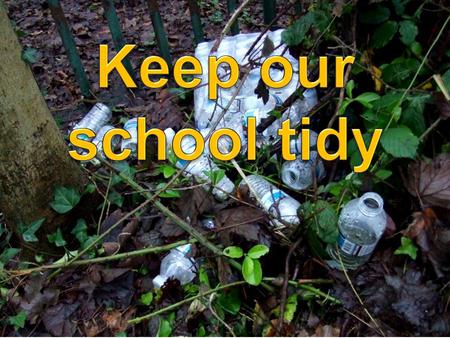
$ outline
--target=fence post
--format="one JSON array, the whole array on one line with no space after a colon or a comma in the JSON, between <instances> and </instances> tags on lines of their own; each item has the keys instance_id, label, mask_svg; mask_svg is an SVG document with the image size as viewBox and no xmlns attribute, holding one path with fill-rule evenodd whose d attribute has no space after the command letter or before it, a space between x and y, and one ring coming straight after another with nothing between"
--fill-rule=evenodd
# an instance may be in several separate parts
<instances>
[{"instance_id":1,"label":"fence post","mask_svg":"<svg viewBox=\"0 0 450 338\"><path fill-rule=\"evenodd\" d=\"M155 34L160 52L162 56L165 60L169 66L169 68L172 68L172 62L170 53L170 49L163 23L159 10L159 6L157 0L147 0L147 4L149 9L153 27L155 32Z\"/></svg>"},{"instance_id":2,"label":"fence post","mask_svg":"<svg viewBox=\"0 0 450 338\"><path fill-rule=\"evenodd\" d=\"M204 34L201 21L201 15L200 8L198 4L197 0L187 0L188 2L191 18L194 35L195 40L196 44L198 44L204 41Z\"/></svg>"},{"instance_id":3,"label":"fence post","mask_svg":"<svg viewBox=\"0 0 450 338\"><path fill-rule=\"evenodd\" d=\"M267 26L268 25L275 19L276 15L276 0L265 0L263 1L264 15L264 22Z\"/></svg>"},{"instance_id":4,"label":"fence post","mask_svg":"<svg viewBox=\"0 0 450 338\"><path fill-rule=\"evenodd\" d=\"M102 0L102 4L104 8L105 16L108 22L109 27L114 44L117 52L123 48L124 44L123 36L121 31L120 24L117 14L115 9L113 0ZM135 78L135 74L132 65L128 56L124 60L124 65L133 78Z\"/></svg>"},{"instance_id":5,"label":"fence post","mask_svg":"<svg viewBox=\"0 0 450 338\"><path fill-rule=\"evenodd\" d=\"M232 15L235 11L237 7L237 1L235 0L227 0L227 8L229 15ZM236 35L239 34L239 28L237 20L233 24L230 30L232 35Z\"/></svg>"},{"instance_id":6,"label":"fence post","mask_svg":"<svg viewBox=\"0 0 450 338\"><path fill-rule=\"evenodd\" d=\"M61 6L59 0L47 0L53 19L54 19L65 49L68 55L69 61L74 71L76 80L79 84L82 95L86 97L91 97L90 87L88 79L85 71L80 59L76 46L75 41L69 27L63 11Z\"/></svg>"}]
</instances>

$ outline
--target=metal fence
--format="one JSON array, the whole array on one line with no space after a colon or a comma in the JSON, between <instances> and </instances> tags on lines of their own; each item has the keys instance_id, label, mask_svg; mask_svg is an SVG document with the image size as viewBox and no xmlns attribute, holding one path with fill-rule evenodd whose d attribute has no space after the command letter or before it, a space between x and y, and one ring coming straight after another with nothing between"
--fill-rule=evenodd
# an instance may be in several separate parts
<instances>
[{"instance_id":1,"label":"metal fence","mask_svg":"<svg viewBox=\"0 0 450 338\"><path fill-rule=\"evenodd\" d=\"M77 50L75 41L63 11L59 0L47 0L52 16L55 21L56 25L69 59L71 65L74 71L76 80L80 88L82 94L87 97L91 96L89 81ZM172 64L171 53L166 33L157 0L146 0L160 55L165 59L170 67ZM114 0L102 0L103 9L116 50L120 50L125 44L118 16L114 4ZM196 44L204 41L204 34L201 16L200 8L197 0L186 0L188 4L194 36L194 40ZM276 17L276 0L263 0L264 18L265 24L270 24ZM227 0L227 9L230 14L236 10L237 6L237 0ZM124 65L130 74L134 74L130 60L128 58L124 61ZM231 34L235 35L239 33L238 23L236 21L231 28Z\"/></svg>"}]
</instances>

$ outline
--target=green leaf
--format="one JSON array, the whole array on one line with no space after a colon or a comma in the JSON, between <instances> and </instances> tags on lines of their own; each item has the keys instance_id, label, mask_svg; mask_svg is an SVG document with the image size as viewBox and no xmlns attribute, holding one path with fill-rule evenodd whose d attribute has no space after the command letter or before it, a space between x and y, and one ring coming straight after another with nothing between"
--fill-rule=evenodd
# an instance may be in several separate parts
<instances>
[{"instance_id":1,"label":"green leaf","mask_svg":"<svg viewBox=\"0 0 450 338\"><path fill-rule=\"evenodd\" d=\"M392 1L396 14L400 16L404 14L406 4L411 0L394 0Z\"/></svg>"},{"instance_id":2,"label":"green leaf","mask_svg":"<svg viewBox=\"0 0 450 338\"><path fill-rule=\"evenodd\" d=\"M179 198L181 195L180 191L171 189L166 189L158 195L161 197L164 198ZM165 187L166 185L166 183L162 182L157 185L156 189L159 190Z\"/></svg>"},{"instance_id":3,"label":"green leaf","mask_svg":"<svg viewBox=\"0 0 450 338\"><path fill-rule=\"evenodd\" d=\"M110 203L119 207L122 207L124 200L124 196L123 196L116 191L113 191L109 193L107 198Z\"/></svg>"},{"instance_id":4,"label":"green leaf","mask_svg":"<svg viewBox=\"0 0 450 338\"><path fill-rule=\"evenodd\" d=\"M313 12L308 12L301 17L292 25L283 31L282 35L282 39L285 44L289 46L296 46L301 44L304 40L310 28L314 21L314 16Z\"/></svg>"},{"instance_id":5,"label":"green leaf","mask_svg":"<svg viewBox=\"0 0 450 338\"><path fill-rule=\"evenodd\" d=\"M413 259L414 261L417 257L417 253L418 249L417 248L412 241L412 240L406 237L402 237L401 240L401 245L394 253L397 255L407 255Z\"/></svg>"},{"instance_id":6,"label":"green leaf","mask_svg":"<svg viewBox=\"0 0 450 338\"><path fill-rule=\"evenodd\" d=\"M312 229L323 242L328 243L335 243L337 239L338 235L338 230L337 226L338 216L335 210L332 205L327 202L323 200L320 200L315 203L312 203L308 201L301 205L301 210L302 214L305 221L308 227Z\"/></svg>"},{"instance_id":7,"label":"green leaf","mask_svg":"<svg viewBox=\"0 0 450 338\"><path fill-rule=\"evenodd\" d=\"M38 60L38 52L36 49L32 48L26 48L22 53L22 57L23 61L28 62L26 63L32 64L36 63Z\"/></svg>"},{"instance_id":8,"label":"green leaf","mask_svg":"<svg viewBox=\"0 0 450 338\"><path fill-rule=\"evenodd\" d=\"M79 193L73 188L67 187L60 187L55 188L54 198L53 202L50 203L51 207L57 212L61 214L65 214L74 208L79 202L81 197Z\"/></svg>"},{"instance_id":9,"label":"green leaf","mask_svg":"<svg viewBox=\"0 0 450 338\"><path fill-rule=\"evenodd\" d=\"M217 301L221 308L226 311L233 315L235 315L240 311L241 305L241 296L240 292L238 288L234 288L229 291L230 292L225 293L221 293L217 298Z\"/></svg>"},{"instance_id":10,"label":"green leaf","mask_svg":"<svg viewBox=\"0 0 450 338\"><path fill-rule=\"evenodd\" d=\"M419 139L413 134L409 128L405 127L400 127L398 128L391 128L384 131L381 137L381 143L385 151L393 156L397 158L414 158L416 154L419 143Z\"/></svg>"},{"instance_id":11,"label":"green leaf","mask_svg":"<svg viewBox=\"0 0 450 338\"><path fill-rule=\"evenodd\" d=\"M156 336L159 337L168 337L170 336L172 332L172 328L171 324L168 320L161 318L160 321L158 331Z\"/></svg>"},{"instance_id":12,"label":"green leaf","mask_svg":"<svg viewBox=\"0 0 450 338\"><path fill-rule=\"evenodd\" d=\"M66 245L67 243L64 239L60 228L58 228L56 232L47 236L48 240L50 243L54 243L57 247L62 247Z\"/></svg>"},{"instance_id":13,"label":"green leaf","mask_svg":"<svg viewBox=\"0 0 450 338\"><path fill-rule=\"evenodd\" d=\"M350 80L347 84L346 89L346 93L349 98L353 98L353 90L355 86L355 84L354 80Z\"/></svg>"},{"instance_id":14,"label":"green leaf","mask_svg":"<svg viewBox=\"0 0 450 338\"><path fill-rule=\"evenodd\" d=\"M84 219L78 219L77 222L76 226L72 229L71 234L73 234L81 244L87 241L89 237L87 233L87 229L88 229L86 222Z\"/></svg>"},{"instance_id":15,"label":"green leaf","mask_svg":"<svg viewBox=\"0 0 450 338\"><path fill-rule=\"evenodd\" d=\"M397 31L398 27L397 22L393 21L388 21L377 27L377 28L374 32L371 42L371 46L376 49L381 48L387 45L392 39Z\"/></svg>"},{"instance_id":16,"label":"green leaf","mask_svg":"<svg viewBox=\"0 0 450 338\"><path fill-rule=\"evenodd\" d=\"M401 124L406 126L410 128L413 133L417 136L422 135L426 129L426 125L424 115L425 104L429 100L430 96L428 95L418 95L416 96L408 95L406 105L402 114L400 121Z\"/></svg>"},{"instance_id":17,"label":"green leaf","mask_svg":"<svg viewBox=\"0 0 450 338\"><path fill-rule=\"evenodd\" d=\"M242 269L242 273L244 278L246 282L252 285L256 286L260 284L262 280L262 269L259 260L255 260L247 256L246 256L243 262Z\"/></svg>"},{"instance_id":18,"label":"green leaf","mask_svg":"<svg viewBox=\"0 0 450 338\"><path fill-rule=\"evenodd\" d=\"M21 250L16 248L6 248L0 255L0 263L6 264L7 263L17 255Z\"/></svg>"},{"instance_id":19,"label":"green leaf","mask_svg":"<svg viewBox=\"0 0 450 338\"><path fill-rule=\"evenodd\" d=\"M144 305L148 306L152 303L153 299L153 294L151 291L140 295L140 302Z\"/></svg>"},{"instance_id":20,"label":"green leaf","mask_svg":"<svg viewBox=\"0 0 450 338\"><path fill-rule=\"evenodd\" d=\"M166 165L164 165L160 167L160 169L163 174L165 178L168 178L172 176L176 173L177 170L174 167Z\"/></svg>"},{"instance_id":21,"label":"green leaf","mask_svg":"<svg viewBox=\"0 0 450 338\"><path fill-rule=\"evenodd\" d=\"M20 311L19 313L14 316L10 316L8 319L8 322L9 324L14 326L16 330L19 328L24 328L27 317L27 315L25 311Z\"/></svg>"},{"instance_id":22,"label":"green leaf","mask_svg":"<svg viewBox=\"0 0 450 338\"><path fill-rule=\"evenodd\" d=\"M401 86L405 84L405 80L408 83L419 67L419 61L415 59L407 58L409 59L401 58L397 58L389 64L382 65L381 68L383 73L382 76L383 80L391 84Z\"/></svg>"},{"instance_id":23,"label":"green leaf","mask_svg":"<svg viewBox=\"0 0 450 338\"><path fill-rule=\"evenodd\" d=\"M383 169L379 169L375 174L375 176L381 180L385 180L389 178L392 174L392 171L387 170Z\"/></svg>"},{"instance_id":24,"label":"green leaf","mask_svg":"<svg viewBox=\"0 0 450 338\"><path fill-rule=\"evenodd\" d=\"M215 169L217 170L209 171L204 171L205 174L210 180L213 185L217 185L225 176L225 171L222 169Z\"/></svg>"},{"instance_id":25,"label":"green leaf","mask_svg":"<svg viewBox=\"0 0 450 338\"><path fill-rule=\"evenodd\" d=\"M247 254L250 258L257 259L263 256L269 252L269 248L267 246L260 244L253 246L248 252Z\"/></svg>"},{"instance_id":26,"label":"green leaf","mask_svg":"<svg viewBox=\"0 0 450 338\"><path fill-rule=\"evenodd\" d=\"M416 25L413 21L409 20L405 20L401 22L400 23L399 31L400 35L400 40L406 45L408 45L415 41L415 39L418 33L418 29Z\"/></svg>"},{"instance_id":27,"label":"green leaf","mask_svg":"<svg viewBox=\"0 0 450 338\"><path fill-rule=\"evenodd\" d=\"M361 94L354 99L356 101L360 103L364 106L367 107L369 107L373 106L370 104L374 101L378 100L381 97L377 94L372 92L366 92L362 94Z\"/></svg>"},{"instance_id":28,"label":"green leaf","mask_svg":"<svg viewBox=\"0 0 450 338\"><path fill-rule=\"evenodd\" d=\"M132 167L126 162L117 162L114 166L123 176L127 177L132 180L134 180L134 177L136 173L136 169ZM118 175L114 175L112 181L111 185L115 185L123 181L123 179Z\"/></svg>"},{"instance_id":29,"label":"green leaf","mask_svg":"<svg viewBox=\"0 0 450 338\"><path fill-rule=\"evenodd\" d=\"M244 254L242 248L235 246L228 246L230 247L226 247L223 251L223 254L228 257L233 258L241 258Z\"/></svg>"},{"instance_id":30,"label":"green leaf","mask_svg":"<svg viewBox=\"0 0 450 338\"><path fill-rule=\"evenodd\" d=\"M92 183L91 183L87 184L87 185L84 192L89 194L93 193L96 189L94 184Z\"/></svg>"},{"instance_id":31,"label":"green leaf","mask_svg":"<svg viewBox=\"0 0 450 338\"><path fill-rule=\"evenodd\" d=\"M45 218L42 218L30 224L29 226L25 227L25 231L22 233L22 237L24 241L29 242L35 242L39 241L35 234L39 229L41 227L45 220Z\"/></svg>"},{"instance_id":32,"label":"green leaf","mask_svg":"<svg viewBox=\"0 0 450 338\"><path fill-rule=\"evenodd\" d=\"M368 10L362 11L359 17L359 18L362 23L369 24L379 24L387 20L390 16L390 10L386 7L379 5L377 5L372 8Z\"/></svg>"},{"instance_id":33,"label":"green leaf","mask_svg":"<svg viewBox=\"0 0 450 338\"><path fill-rule=\"evenodd\" d=\"M420 43L416 41L413 41L409 46L409 47L414 55L418 57L420 57L422 53L422 47Z\"/></svg>"}]
</instances>

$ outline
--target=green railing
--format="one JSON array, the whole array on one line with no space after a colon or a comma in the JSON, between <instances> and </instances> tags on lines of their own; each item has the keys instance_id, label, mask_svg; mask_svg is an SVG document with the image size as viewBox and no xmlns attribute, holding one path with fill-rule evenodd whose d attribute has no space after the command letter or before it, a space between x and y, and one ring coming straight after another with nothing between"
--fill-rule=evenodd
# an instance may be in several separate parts
<instances>
[{"instance_id":1,"label":"green railing","mask_svg":"<svg viewBox=\"0 0 450 338\"><path fill-rule=\"evenodd\" d=\"M75 42L69 26L66 19L59 0L47 0L52 16L55 21L59 33L82 94L86 97L92 96L89 81L77 50ZM164 27L157 0L146 0L160 55L161 55L170 66L172 65L172 58L166 32ZM123 47L125 43L116 10L114 4L114 0L102 0L102 3L115 48L119 50ZM194 40L196 44L200 43L204 41L204 33L201 18L200 8L197 0L186 0L189 8L194 36ZM276 17L276 0L263 0L264 20L265 24L271 23ZM238 5L238 0L227 0L227 9L230 14L234 12ZM128 58L124 61L124 65L130 74L135 77L132 65ZM235 35L239 33L239 27L237 22L231 27L231 34Z\"/></svg>"}]
</instances>

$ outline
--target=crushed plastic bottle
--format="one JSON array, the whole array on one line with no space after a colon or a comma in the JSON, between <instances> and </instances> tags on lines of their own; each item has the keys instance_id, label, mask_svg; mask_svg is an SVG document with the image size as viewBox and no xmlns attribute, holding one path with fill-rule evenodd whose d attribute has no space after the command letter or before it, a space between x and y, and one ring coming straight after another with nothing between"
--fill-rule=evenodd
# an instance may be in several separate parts
<instances>
[{"instance_id":1,"label":"crushed plastic bottle","mask_svg":"<svg viewBox=\"0 0 450 338\"><path fill-rule=\"evenodd\" d=\"M137 118L133 118L129 120L124 124L124 129L130 133L131 137L131 138L123 140L121 146L121 150L130 149L133 157L137 152L138 137L137 136Z\"/></svg>"},{"instance_id":2,"label":"crushed plastic bottle","mask_svg":"<svg viewBox=\"0 0 450 338\"><path fill-rule=\"evenodd\" d=\"M93 131L96 135L100 129L110 121L112 117L112 113L110 109L105 105L101 103L96 103L92 108L81 121L80 121L74 126L73 130L80 129L89 129ZM81 134L79 138L87 141L92 140L87 135Z\"/></svg>"},{"instance_id":3,"label":"crushed plastic bottle","mask_svg":"<svg viewBox=\"0 0 450 338\"><path fill-rule=\"evenodd\" d=\"M256 67L251 70L244 83L238 82L234 87L226 89L219 88L217 102L208 99L208 90L206 86L197 87L194 92L195 116L196 127L200 130L210 127L216 123L238 87L242 86L230 108L219 122L218 128L234 128L230 121L239 121L245 126L248 117L252 116L256 117L258 122L267 117L274 108L283 104L298 88L298 82L295 75L286 86L280 89L270 88L268 102L264 103L262 99L258 99L254 92L260 80L260 68ZM265 144L270 144L279 138L278 130L286 119L291 119L292 126L300 123L302 117L306 115L317 103L317 93L315 89L308 89L303 92L303 98L296 100L292 106L284 111L281 118L272 123L263 133L257 136L257 146L260 147ZM252 53L252 58L259 59L262 63L266 57L284 55L292 65L295 74L298 70L298 60L288 52L284 53L286 47L282 42L282 29L274 31L267 32L256 45ZM249 49L259 36L259 32L225 37L221 42L217 51L214 55L218 57L226 55L233 57L242 66L249 62L249 57L245 55ZM208 69L208 59L215 41L211 41L198 44L195 55L202 65L203 69ZM270 39L276 47L271 54L263 57L262 52L266 39ZM274 68L270 68L270 77L276 82L284 77L284 71ZM227 80L227 70L219 65L218 70L219 78L222 74ZM208 83L208 73L204 72L201 77L203 83Z\"/></svg>"},{"instance_id":4,"label":"crushed plastic bottle","mask_svg":"<svg viewBox=\"0 0 450 338\"><path fill-rule=\"evenodd\" d=\"M180 281L181 285L184 285L190 282L195 278L196 274L196 265L194 259L188 257L192 249L191 244L186 244L171 250L169 254L162 259L160 270L160 274L156 276L153 280L153 284L155 288L161 288L164 284L169 278L174 278Z\"/></svg>"},{"instance_id":5,"label":"crushed plastic bottle","mask_svg":"<svg viewBox=\"0 0 450 338\"><path fill-rule=\"evenodd\" d=\"M286 225L282 223L293 225L297 225L300 224L300 220L298 216L297 211L301 204L293 198L270 183L260 176L256 175L249 175L247 178L248 184L251 186L261 203L261 207L276 219L272 221L275 226L279 226ZM241 185L246 185L246 181L242 180ZM253 195L253 193L250 189L250 194Z\"/></svg>"},{"instance_id":6,"label":"crushed plastic bottle","mask_svg":"<svg viewBox=\"0 0 450 338\"><path fill-rule=\"evenodd\" d=\"M293 137L290 142L290 151L293 155L294 154L300 155L302 152L302 137L299 133L298 137ZM318 135L315 131L311 130L310 131L310 150L312 150L316 149L317 145L317 141Z\"/></svg>"},{"instance_id":7,"label":"crushed plastic bottle","mask_svg":"<svg viewBox=\"0 0 450 338\"><path fill-rule=\"evenodd\" d=\"M103 139L105 135L109 130L114 129L114 126L110 125L104 125L98 132L92 142L97 148L97 157L99 157L104 160L106 160L106 157L103 151ZM115 135L111 140L111 149L114 149L119 145L121 138L119 135Z\"/></svg>"},{"instance_id":8,"label":"crushed plastic bottle","mask_svg":"<svg viewBox=\"0 0 450 338\"><path fill-rule=\"evenodd\" d=\"M313 171L315 162L318 155L317 152L311 152L310 160L303 160L298 156L296 160L290 161L285 161L282 166L281 173L281 177L284 184L295 190L304 190L308 188L313 184L314 180ZM318 182L319 181L324 178L326 173L325 168L323 162L319 159L317 162L315 173Z\"/></svg>"},{"instance_id":9,"label":"crushed plastic bottle","mask_svg":"<svg viewBox=\"0 0 450 338\"><path fill-rule=\"evenodd\" d=\"M333 245L328 245L327 250L332 259L326 262L333 268L342 269L339 258L339 255L345 268L348 269L354 269L365 263L370 257L385 230L387 221L386 213L383 209L383 200L379 194L369 192L358 198L352 200L345 205L341 212L338 223L339 233L337 244Z\"/></svg>"},{"instance_id":10,"label":"crushed plastic bottle","mask_svg":"<svg viewBox=\"0 0 450 338\"><path fill-rule=\"evenodd\" d=\"M204 185L205 190L209 190L211 182L210 177L206 174L219 169L209 156L204 152L199 158L193 161L178 160L176 163L176 167L182 170L187 163L187 166L182 173L186 176L193 176L200 182L205 182L209 184ZM232 181L225 175L213 188L212 193L218 200L222 201L227 199L229 194L233 192L235 187ZM184 137L182 141L181 147L186 154L192 153L195 147L195 140L191 137ZM175 133L173 129L167 128L164 132L166 136L168 150L170 149L172 144Z\"/></svg>"}]
</instances>

